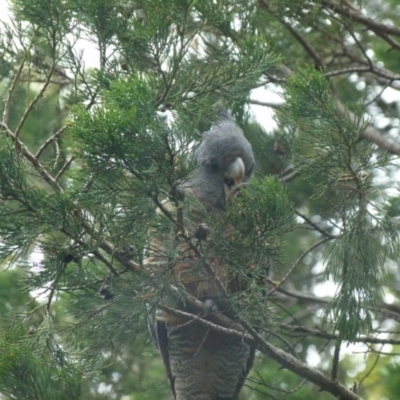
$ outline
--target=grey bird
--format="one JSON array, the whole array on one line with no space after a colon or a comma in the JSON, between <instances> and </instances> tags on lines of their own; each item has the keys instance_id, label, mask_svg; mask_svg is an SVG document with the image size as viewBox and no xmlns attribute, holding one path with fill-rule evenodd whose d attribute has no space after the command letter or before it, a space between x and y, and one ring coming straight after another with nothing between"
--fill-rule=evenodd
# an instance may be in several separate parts
<instances>
[{"instance_id":1,"label":"grey bird","mask_svg":"<svg viewBox=\"0 0 400 400\"><path fill-rule=\"evenodd\" d=\"M254 349L240 339L209 329L200 323L159 310L155 319L149 322L149 328L162 356L173 395L176 400L238 400L244 381L252 366L254 358ZM224 211L228 197L241 185L249 179L255 167L255 162L251 146L240 129L227 111L221 108L219 112L220 120L205 133L200 144L194 153L197 165L185 186L189 196L194 196L202 205L207 212L217 214ZM222 295L218 286L205 271L194 274L192 266L195 255L184 245L178 249L180 254L175 263L175 278L188 292L207 304L206 312L219 311L224 313ZM238 289L231 285L223 263L211 265L219 279L231 293ZM200 210L192 210L192 227L202 224ZM179 308L183 311L194 312L183 304ZM205 240L208 235L204 234L198 237ZM207 232L204 226L201 232Z\"/></svg>"}]
</instances>

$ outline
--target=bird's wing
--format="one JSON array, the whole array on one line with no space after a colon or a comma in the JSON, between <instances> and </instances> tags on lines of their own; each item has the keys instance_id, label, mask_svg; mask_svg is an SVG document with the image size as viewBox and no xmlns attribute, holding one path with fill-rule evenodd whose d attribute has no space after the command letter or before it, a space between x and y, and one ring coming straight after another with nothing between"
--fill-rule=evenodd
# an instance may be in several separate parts
<instances>
[{"instance_id":1,"label":"bird's wing","mask_svg":"<svg viewBox=\"0 0 400 400\"><path fill-rule=\"evenodd\" d=\"M148 317L148 327L152 338L154 342L158 348L161 355L162 359L170 385L171 390L173 394L174 398L176 398L175 385L175 379L172 373L170 363L168 348L168 338L167 329L164 321L160 321L150 315Z\"/></svg>"},{"instance_id":2,"label":"bird's wing","mask_svg":"<svg viewBox=\"0 0 400 400\"><path fill-rule=\"evenodd\" d=\"M235 390L234 395L231 400L238 400L239 398L239 394L244 385L245 381L253 366L255 357L255 347L251 346L250 347L250 351L249 356L247 360L245 368L243 369L243 373L239 379Z\"/></svg>"}]
</instances>

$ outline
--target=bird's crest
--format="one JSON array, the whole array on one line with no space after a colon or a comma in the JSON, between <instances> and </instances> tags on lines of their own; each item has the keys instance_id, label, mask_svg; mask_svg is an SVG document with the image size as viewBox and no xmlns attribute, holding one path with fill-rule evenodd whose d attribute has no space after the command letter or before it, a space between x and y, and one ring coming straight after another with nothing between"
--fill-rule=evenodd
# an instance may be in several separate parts
<instances>
[{"instance_id":1,"label":"bird's crest","mask_svg":"<svg viewBox=\"0 0 400 400\"><path fill-rule=\"evenodd\" d=\"M216 103L215 103L213 107L217 116L219 121L229 120L234 121L231 115L227 109L226 109L225 105L222 100L220 100Z\"/></svg>"}]
</instances>

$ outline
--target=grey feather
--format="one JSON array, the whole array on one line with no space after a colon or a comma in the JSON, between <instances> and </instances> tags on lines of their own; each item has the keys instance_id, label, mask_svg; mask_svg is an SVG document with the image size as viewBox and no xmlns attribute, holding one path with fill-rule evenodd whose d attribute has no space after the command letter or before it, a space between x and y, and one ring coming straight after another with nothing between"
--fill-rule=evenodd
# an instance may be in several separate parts
<instances>
[{"instance_id":1,"label":"grey feather","mask_svg":"<svg viewBox=\"0 0 400 400\"><path fill-rule=\"evenodd\" d=\"M250 144L244 136L243 132L238 126L225 109L223 114L230 116L221 120L208 131L203 133L203 138L201 143L195 152L195 157L197 161L198 165L188 183L194 189L196 197L208 208L224 209L225 203L225 195L224 186L225 174L232 162L238 157L242 159L245 165L246 175L244 181L248 179L254 170L256 165L252 149Z\"/></svg>"}]
</instances>

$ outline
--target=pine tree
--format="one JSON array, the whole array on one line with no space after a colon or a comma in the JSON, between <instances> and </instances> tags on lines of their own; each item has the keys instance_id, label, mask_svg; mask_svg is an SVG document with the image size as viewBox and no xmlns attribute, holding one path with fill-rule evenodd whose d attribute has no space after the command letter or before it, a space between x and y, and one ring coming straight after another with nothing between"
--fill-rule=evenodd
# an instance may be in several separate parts
<instances>
[{"instance_id":1,"label":"pine tree","mask_svg":"<svg viewBox=\"0 0 400 400\"><path fill-rule=\"evenodd\" d=\"M171 397L161 361L147 331L147 321L159 308L179 314L178 304L189 304L194 313L184 316L228 336L240 337L258 350L255 365L243 391L243 398L370 398L365 383L376 378L378 361L383 366L381 392L397 387L387 376L395 375L399 364L389 365L392 349L382 351L383 346L400 344L396 333L399 310L397 295L399 209L397 192L392 191L400 145L392 138L398 131L397 111L384 101L385 88L398 89L398 9L391 10L389 1L379 10L372 1L354 5L346 1L196 1L12 0L12 22L1 29L0 89L2 94L0 134L0 257L4 271L0 278L3 293L0 339L0 394L9 399L167 399ZM205 241L186 231L195 203L181 188L195 168L193 153L204 131L219 119L214 104L224 102L252 145L258 166L251 181L228 205L224 214L204 216L209 232ZM204 304L180 285L173 268L182 242L190 245L197 257L193 267L214 273L206 261L218 257L240 281L240 290L225 293L231 314L204 314ZM275 108L276 130L268 132L252 117L249 105ZM84 38L98 47L98 68L87 68L78 47ZM357 343L366 345L367 370L355 369L346 346ZM281 94L282 104L253 99L252 90L262 87ZM330 298L317 292L325 281L336 290ZM236 230L227 238L223 233L228 225Z\"/></svg>"}]
</instances>

